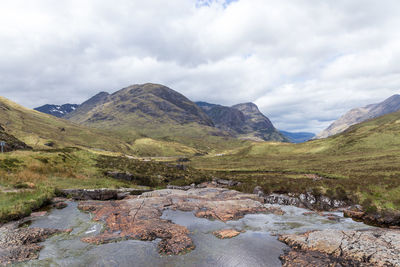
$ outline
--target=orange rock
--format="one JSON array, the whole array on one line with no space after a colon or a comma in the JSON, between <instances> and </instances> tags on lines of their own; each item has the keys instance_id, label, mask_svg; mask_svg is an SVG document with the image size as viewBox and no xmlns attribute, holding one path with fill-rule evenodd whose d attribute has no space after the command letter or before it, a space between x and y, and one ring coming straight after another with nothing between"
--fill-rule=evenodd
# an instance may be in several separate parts
<instances>
[{"instance_id":1,"label":"orange rock","mask_svg":"<svg viewBox=\"0 0 400 267\"><path fill-rule=\"evenodd\" d=\"M213 232L214 235L219 238L222 239L232 238L237 236L242 232L237 231L233 229L223 229L225 230L221 230Z\"/></svg>"}]
</instances>

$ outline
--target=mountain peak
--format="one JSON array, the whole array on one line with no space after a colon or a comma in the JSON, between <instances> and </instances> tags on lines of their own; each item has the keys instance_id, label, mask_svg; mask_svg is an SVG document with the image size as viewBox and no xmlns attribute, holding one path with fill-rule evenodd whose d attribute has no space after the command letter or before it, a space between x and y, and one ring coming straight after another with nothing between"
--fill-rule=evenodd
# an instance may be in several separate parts
<instances>
[{"instance_id":1,"label":"mountain peak","mask_svg":"<svg viewBox=\"0 0 400 267\"><path fill-rule=\"evenodd\" d=\"M213 123L203 111L191 101L181 94L163 85L150 83L144 84L137 84L126 87L110 95L106 93L102 93L98 94L82 104L80 108L70 114L69 118L76 122L87 124L99 123L103 126L108 126L107 120L114 125L139 125L150 124L154 125L155 122L164 123L177 124L196 123L208 126L213 126Z\"/></svg>"}]
</instances>

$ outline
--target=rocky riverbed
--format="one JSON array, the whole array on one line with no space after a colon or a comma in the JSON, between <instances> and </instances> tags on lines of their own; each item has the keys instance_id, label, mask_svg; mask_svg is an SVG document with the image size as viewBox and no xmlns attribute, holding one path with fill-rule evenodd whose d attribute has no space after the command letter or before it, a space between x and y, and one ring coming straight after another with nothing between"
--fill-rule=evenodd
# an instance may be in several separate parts
<instances>
[{"instance_id":1,"label":"rocky riverbed","mask_svg":"<svg viewBox=\"0 0 400 267\"><path fill-rule=\"evenodd\" d=\"M285 266L399 266L399 254L400 234L398 230L387 230L371 227L344 217L342 212L312 212L306 209L288 206L265 204L263 198L256 194L245 194L224 188L207 187L203 188L189 188L185 190L169 189L146 192L140 195L126 195L124 199L105 201L88 200L79 202L69 202L65 205L56 205L59 209L54 209L47 213L29 219L31 224L19 229L17 222L0 228L0 263L4 263L31 260L21 264L29 266L47 265L74 266L92 265L101 266L131 266L134 261L136 266L278 266L282 263ZM11 257L18 254L18 250L32 252L20 254L29 256Z\"/></svg>"}]
</instances>

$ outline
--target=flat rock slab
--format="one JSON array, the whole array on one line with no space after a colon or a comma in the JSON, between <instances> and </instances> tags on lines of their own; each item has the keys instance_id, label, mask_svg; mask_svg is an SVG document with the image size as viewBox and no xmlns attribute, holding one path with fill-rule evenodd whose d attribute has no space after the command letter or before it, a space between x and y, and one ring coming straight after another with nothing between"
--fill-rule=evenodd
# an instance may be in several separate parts
<instances>
[{"instance_id":1,"label":"flat rock slab","mask_svg":"<svg viewBox=\"0 0 400 267\"><path fill-rule=\"evenodd\" d=\"M294 252L291 252L284 257L285 266L300 266L295 264L298 260L307 261L307 256L310 261L315 259L314 255L316 252L325 255L325 259L332 259L330 261L342 264L336 266L400 266L400 230L373 229L375 230L357 231L327 230L310 232L299 235L293 234L280 236L279 240L294 248ZM319 266L317 265L307 264L310 266Z\"/></svg>"},{"instance_id":2,"label":"flat rock slab","mask_svg":"<svg viewBox=\"0 0 400 267\"><path fill-rule=\"evenodd\" d=\"M219 188L204 188L200 189L190 189L186 191L173 189L160 190L144 193L140 196L131 196L123 200L103 202L99 201L87 201L81 202L78 206L81 210L93 212L95 221L100 221L105 223L105 231L101 234L97 236L83 239L83 241L98 244L111 242L124 239L153 240L157 238L162 239L159 243L159 252L169 254L177 254L186 252L192 250L194 246L193 242L189 236L189 232L187 228L160 218L164 210L168 209L186 211L193 211L195 216L223 221L234 220L241 218L247 214L253 213L268 212L261 202L258 196L250 194L244 194L236 191Z\"/></svg>"},{"instance_id":3,"label":"flat rock slab","mask_svg":"<svg viewBox=\"0 0 400 267\"><path fill-rule=\"evenodd\" d=\"M237 236L242 232L237 231L233 229L223 229L225 230L221 230L213 232L213 233L217 238L224 239L232 238Z\"/></svg>"}]
</instances>

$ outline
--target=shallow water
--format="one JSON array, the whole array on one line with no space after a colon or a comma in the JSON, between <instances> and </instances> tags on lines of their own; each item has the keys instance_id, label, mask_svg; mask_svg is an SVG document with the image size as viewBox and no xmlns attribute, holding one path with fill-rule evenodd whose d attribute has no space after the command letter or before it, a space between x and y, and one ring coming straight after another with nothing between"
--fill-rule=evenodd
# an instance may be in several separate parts
<instances>
[{"instance_id":1,"label":"shallow water","mask_svg":"<svg viewBox=\"0 0 400 267\"><path fill-rule=\"evenodd\" d=\"M280 207L287 213L283 216L270 214L257 214L247 215L242 219L225 223L196 217L190 212L173 211L169 210L165 211L162 217L189 228L196 249L184 255L170 256L158 254L157 244L160 240L148 241L142 241L130 240L100 245L88 244L80 241L81 238L98 234L102 228L102 224L91 222L91 215L78 211L76 202L68 202L68 207L61 210L52 210L48 215L34 220L29 227L42 227L64 229L72 229L71 233L65 233L54 236L43 242L44 248L40 253L39 259L18 265L19 266L275 266L281 266L279 257L287 246L277 240L275 234L294 233L299 233L311 230L332 229L365 229L370 227L358 222L343 217L341 213L329 213L337 215L337 220L333 221L317 214L303 215L308 210L287 206ZM212 232L218 230L232 228L246 231L235 238L222 240L215 237Z\"/></svg>"}]
</instances>

